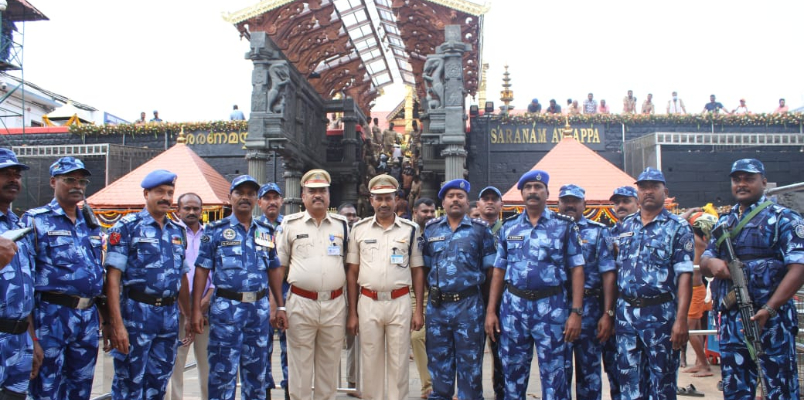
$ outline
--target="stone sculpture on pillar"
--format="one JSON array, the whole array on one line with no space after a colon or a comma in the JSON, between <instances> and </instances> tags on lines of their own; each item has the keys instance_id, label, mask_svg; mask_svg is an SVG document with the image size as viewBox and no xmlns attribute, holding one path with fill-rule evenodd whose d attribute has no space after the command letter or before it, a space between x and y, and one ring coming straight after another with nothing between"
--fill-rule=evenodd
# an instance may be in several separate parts
<instances>
[{"instance_id":1,"label":"stone sculpture on pillar","mask_svg":"<svg viewBox=\"0 0 804 400\"><path fill-rule=\"evenodd\" d=\"M444 107L444 86L443 82L444 74L444 60L442 55L438 54L428 55L423 68L423 78L427 93L426 97L427 103L429 109L438 109Z\"/></svg>"},{"instance_id":2,"label":"stone sculpture on pillar","mask_svg":"<svg viewBox=\"0 0 804 400\"><path fill-rule=\"evenodd\" d=\"M290 75L287 61L281 60L272 63L268 69L268 74L271 87L267 94L267 112L271 113L282 114L284 110L285 102L285 97L282 92L284 88L290 80Z\"/></svg>"}]
</instances>

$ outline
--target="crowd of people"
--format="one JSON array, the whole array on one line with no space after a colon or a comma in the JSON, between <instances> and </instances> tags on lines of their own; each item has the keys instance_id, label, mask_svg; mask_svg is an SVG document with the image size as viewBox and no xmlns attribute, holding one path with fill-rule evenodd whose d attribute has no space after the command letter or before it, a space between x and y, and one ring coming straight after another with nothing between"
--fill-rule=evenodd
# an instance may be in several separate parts
<instances>
[{"instance_id":1,"label":"crowd of people","mask_svg":"<svg viewBox=\"0 0 804 400\"><path fill-rule=\"evenodd\" d=\"M577 100L568 99L564 109L553 99L549 100L549 105L542 111L542 105L535 97L527 107L527 113L536 114L564 114L575 115L584 114L588 115L599 114L611 114L612 110L604 98L598 103L594 98L594 93L589 93L581 106ZM622 114L637 114L652 115L656 113L657 107L654 103L652 94L648 93L645 100L641 103L641 107L637 107L638 102L632 90L628 90L622 102ZM710 96L710 101L706 103L700 113L721 113L733 115L751 114L744 98L739 99L739 105L730 110L717 101L714 94ZM694 113L694 111L688 111L683 100L679 98L678 93L674 91L667 103L665 109L667 115L678 115ZM784 98L781 98L773 114L786 114L789 110Z\"/></svg>"},{"instance_id":2,"label":"crowd of people","mask_svg":"<svg viewBox=\"0 0 804 400\"><path fill-rule=\"evenodd\" d=\"M411 220L397 215L401 184L392 174L378 173L367 184L373 216L359 219L354 205L344 205L329 213L331 177L325 170L310 170L301 177L303 212L282 216L283 194L276 183L261 184L247 174L236 177L230 185L231 216L202 225L202 198L191 192L177 196L176 222L171 217L177 174L164 170L151 171L141 182L146 208L126 216L104 233L86 207L79 207L92 174L80 159L63 156L50 167L53 201L17 217L10 209L28 169L9 149L0 149L0 264L4 265L0 289L0 399L89 399L99 344L114 357L113 399L181 398L183 364L191 343L195 351L204 399L234 399L239 374L242 399L269 399L279 373L270 369L274 333L279 332L285 399L335 399L342 347L350 335L360 349L362 393L349 392L367 399L405 399L409 396L408 356L411 345L422 383L422 398L449 400L456 394L459 399L482 399L482 362L487 341L492 358L495 399L524 399L535 347L543 399L571 399L573 375L576 399L601 399L602 364L614 399L676 399L679 353L695 323L703 277L712 277L713 312L717 312L725 399L753 399L759 382L767 399L791 399L799 396L795 351L797 320L792 297L804 282L804 221L798 213L768 201L764 194L767 181L763 164L755 159L737 160L729 174L736 204L718 219L698 209L680 217L663 208L668 191L663 173L650 167L639 175L635 186L613 188L611 199L620 222L611 228L584 218L585 189L570 183L559 188L558 213L547 208L550 180L549 171L528 171L516 183L525 206L523 212L501 220L502 193L492 186L479 191L477 219L468 217L470 183L462 178L446 182L437 193L446 215L435 218L435 201L421 197L413 203ZM742 261L753 312L750 322L761 337L747 342L742 307L729 303L731 248ZM731 234L715 234L715 224L730 228ZM256 205L263 216L252 217Z\"/></svg>"}]
</instances>

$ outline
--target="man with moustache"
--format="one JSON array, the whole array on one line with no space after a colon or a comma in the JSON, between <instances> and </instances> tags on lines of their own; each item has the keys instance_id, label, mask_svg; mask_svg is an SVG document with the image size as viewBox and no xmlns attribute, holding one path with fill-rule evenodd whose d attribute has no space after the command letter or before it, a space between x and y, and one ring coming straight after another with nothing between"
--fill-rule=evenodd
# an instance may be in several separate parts
<instances>
[{"instance_id":1,"label":"man with moustache","mask_svg":"<svg viewBox=\"0 0 804 400\"><path fill-rule=\"evenodd\" d=\"M233 208L232 215L205 227L197 260L193 294L192 325L195 332L200 333L203 327L201 308L202 293L209 275L212 270L215 290L210 307L210 335L208 352L211 369L209 380L209 392L212 399L235 399L236 379L239 369L241 384L241 397L245 399L265 399L270 394L265 385L268 358L269 302L266 297L270 288L278 308L275 324L280 330L285 328L284 300L281 295L282 271L279 267L274 243L271 239L272 228L260 220L251 217L260 186L254 178L248 175L241 175L234 179L230 187L229 201Z\"/></svg>"},{"instance_id":2,"label":"man with moustache","mask_svg":"<svg viewBox=\"0 0 804 400\"><path fill-rule=\"evenodd\" d=\"M584 275L584 262L578 229L572 218L554 212L547 208L549 173L539 170L532 170L522 175L517 184L526 205L525 212L505 219L498 235L499 241L491 284L485 327L488 336L494 338L499 337L505 380L505 398L525 398L535 344L537 351L543 399L570 399L571 393L567 371L570 354L568 344L579 338L583 313ZM501 300L500 318L494 312Z\"/></svg>"},{"instance_id":3,"label":"man with moustache","mask_svg":"<svg viewBox=\"0 0 804 400\"><path fill-rule=\"evenodd\" d=\"M493 186L488 186L480 191L476 205L480 213L480 218L486 222L490 227L492 235L496 236L499 230L502 226L502 220L500 216L503 204L501 191ZM495 395L495 399L500 400L504 398L504 380L502 363L499 352L498 340L489 340L489 346L492 357L492 384ZM497 311L499 317L499 308Z\"/></svg>"},{"instance_id":4,"label":"man with moustache","mask_svg":"<svg viewBox=\"0 0 804 400\"><path fill-rule=\"evenodd\" d=\"M586 219L583 214L585 207L585 189L573 184L561 186L559 194L559 212L572 218L579 228L584 260L584 268L583 313L580 337L569 345L574 357L574 370L576 377L576 399L597 400L601 399L601 365L602 345L611 337L614 330L614 306L616 295L615 281L616 277L609 230L605 225ZM573 359L572 354L569 361L570 368L567 373L567 380L570 381L573 374Z\"/></svg>"},{"instance_id":5,"label":"man with moustache","mask_svg":"<svg viewBox=\"0 0 804 400\"><path fill-rule=\"evenodd\" d=\"M618 365L622 399L675 399L677 392L676 382L679 360L679 349L688 339L687 315L691 299L691 277L693 266L694 236L688 222L664 209L664 201L669 193L662 171L649 167L639 175L637 182L640 210L619 222L620 230L616 239L619 248L616 260L618 271L617 283L619 294L616 310L616 333L618 349Z\"/></svg>"},{"instance_id":6,"label":"man with moustache","mask_svg":"<svg viewBox=\"0 0 804 400\"><path fill-rule=\"evenodd\" d=\"M428 368L426 348L426 320L423 320L422 329L411 332L411 346L413 355L413 359L419 375L421 384L421 398L427 399L432 391L432 382ZM432 199L423 197L416 200L413 207L412 213L413 221L419 226L419 235L417 238L417 243L421 243L422 236L426 223L430 220L435 217L435 204ZM411 291L411 298L413 310L417 305L417 300L420 299L423 306L428 303L429 289L425 283L422 297L416 297L415 291ZM425 275L429 270L425 269Z\"/></svg>"},{"instance_id":7,"label":"man with moustache","mask_svg":"<svg viewBox=\"0 0 804 400\"><path fill-rule=\"evenodd\" d=\"M179 312L176 301L181 301L185 310L189 309L189 286L186 275L188 271L185 263L186 231L167 217L173 198L176 174L165 170L156 170L146 175L141 184L146 205L141 212L126 215L110 229L105 264L108 273L104 289L108 303L108 311L112 330L111 343L115 372L112 388L112 398L116 400L162 398L175 362L179 328ZM188 332L185 345L192 341L192 333Z\"/></svg>"},{"instance_id":8,"label":"man with moustache","mask_svg":"<svg viewBox=\"0 0 804 400\"><path fill-rule=\"evenodd\" d=\"M2 274L0 281L0 356L0 400L25 400L29 387L29 380L36 374L42 359L41 347L34 357L33 342L36 338L34 331L32 313L34 306L34 285L32 271L35 261L30 234L16 242L0 237L0 267ZM0 234L19 228L17 216L11 210L11 204L17 197L21 190L22 172L29 169L27 165L20 163L13 151L0 147Z\"/></svg>"},{"instance_id":9,"label":"man with moustache","mask_svg":"<svg viewBox=\"0 0 804 400\"><path fill-rule=\"evenodd\" d=\"M271 241L276 243L276 231L283 219L281 212L284 201L281 190L276 183L268 183L260 187L258 195L258 206L264 214L258 219L270 225L271 230ZM285 400L289 399L289 393L287 389L288 364L287 357L287 340L285 330L277 329L273 326L275 319L277 306L273 300L273 296L269 296L271 314L269 330L268 357L266 383L269 390L277 387L272 372L271 362L273 350L273 341L274 333L277 332L279 337L280 353L280 362L283 378L280 383L280 387L285 391ZM286 300L290 286L287 281L287 271L283 271L281 297Z\"/></svg>"},{"instance_id":10,"label":"man with moustache","mask_svg":"<svg viewBox=\"0 0 804 400\"><path fill-rule=\"evenodd\" d=\"M422 254L417 243L418 229L415 223L397 216L394 212L398 182L392 176L379 175L370 180L371 202L376 214L353 225L349 239L349 252L347 256L347 278L349 301L349 313L347 328L352 335L360 335L361 364L370 367L363 370L363 399L407 399L409 390L408 348L411 332L420 330L423 324L423 307L420 303L412 310L409 295L411 286L420 299L423 295L424 278Z\"/></svg>"},{"instance_id":11,"label":"man with moustache","mask_svg":"<svg viewBox=\"0 0 804 400\"><path fill-rule=\"evenodd\" d=\"M203 235L204 228L200 220L203 210L202 198L194 193L184 193L177 199L177 215L180 220L176 223L186 229L188 245L185 251L186 260L189 270L188 274L189 292L190 298L192 298L194 277L196 269L195 264ZM208 278L203 293L200 307L203 318L203 329L202 333L194 335L193 349L198 370L198 378L202 400L208 400L208 387L209 367L207 350L209 342L209 311L210 303L214 289L211 278ZM172 376L168 386L166 400L174 399L179 400L183 398L183 378L189 346L179 346ZM191 317L191 310L182 310L180 302L180 327L185 326ZM186 335L184 331L180 330L179 339L183 341Z\"/></svg>"},{"instance_id":12,"label":"man with moustache","mask_svg":"<svg viewBox=\"0 0 804 400\"><path fill-rule=\"evenodd\" d=\"M482 357L485 340L483 332L483 293L487 292L487 276L490 272L495 252L495 241L486 223L467 216L470 185L465 179L455 179L444 184L438 194L446 211L446 216L433 219L427 223L422 241L425 266L429 267L428 282L430 290L427 312L428 327L426 336L429 367L433 382L433 392L429 398L435 400L447 400L452 399L457 371L458 391L461 399L482 399Z\"/></svg>"},{"instance_id":13,"label":"man with moustache","mask_svg":"<svg viewBox=\"0 0 804 400\"><path fill-rule=\"evenodd\" d=\"M90 172L81 160L71 157L62 157L50 166L50 183L54 190L54 198L49 204L30 210L23 215L23 225L33 227L36 263L33 271L36 290L36 306L34 317L38 340L33 346L42 348L44 357L39 373L32 382L31 393L36 399L88 399L91 393L99 340L99 309L95 300L102 294L104 273L101 256L102 244L99 226L85 219L78 206L85 198L85 191L89 183Z\"/></svg>"},{"instance_id":14,"label":"man with moustache","mask_svg":"<svg viewBox=\"0 0 804 400\"><path fill-rule=\"evenodd\" d=\"M340 356L345 333L346 304L341 297L346 280L345 269L345 257L347 253L348 224L345 217L327 212L330 202L329 190L331 179L329 173L320 169L312 169L302 176L302 200L306 211L286 216L279 229L277 245L280 264L288 270L288 281L291 287L287 302L289 361L289 375L288 388L292 400L309 399L313 396L311 389L313 382L315 389L315 399L334 399L336 394Z\"/></svg>"},{"instance_id":15,"label":"man with moustache","mask_svg":"<svg viewBox=\"0 0 804 400\"><path fill-rule=\"evenodd\" d=\"M767 183L764 165L757 159L740 159L733 164L730 175L732 192L737 202L728 213L721 216L719 223L729 226L732 244L737 257L744 263L744 272L749 296L754 306L754 315L751 319L758 325L764 354L759 357L759 366L752 358L746 344L738 307L727 308L723 301L730 289L731 277L725 258L725 249L719 238L713 237L701 259L701 270L704 275L715 278L711 285L714 306L720 314L719 332L724 398L728 400L754 398L757 387L757 368L762 368L767 399L798 399L800 391L797 375L795 336L798 330L795 305L792 298L804 282L804 221L798 213L769 201L764 194Z\"/></svg>"},{"instance_id":16,"label":"man with moustache","mask_svg":"<svg viewBox=\"0 0 804 400\"><path fill-rule=\"evenodd\" d=\"M619 381L619 374L617 364L617 350L616 335L613 333L611 337L603 344L602 352L603 366L608 378L611 400L621 400L621 391ZM635 213L639 207L637 191L634 187L628 186L623 186L615 189L610 199L614 205L615 214L620 222L629 215ZM609 234L608 238L611 242L613 255L616 259L618 245L616 240L622 225L616 224L609 229Z\"/></svg>"}]
</instances>

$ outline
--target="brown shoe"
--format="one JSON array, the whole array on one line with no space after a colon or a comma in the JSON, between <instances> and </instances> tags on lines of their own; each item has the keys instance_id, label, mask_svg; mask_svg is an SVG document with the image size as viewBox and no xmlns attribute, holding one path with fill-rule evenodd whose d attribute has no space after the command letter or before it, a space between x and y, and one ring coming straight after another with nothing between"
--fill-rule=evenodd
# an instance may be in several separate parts
<instances>
[{"instance_id":1,"label":"brown shoe","mask_svg":"<svg viewBox=\"0 0 804 400\"><path fill-rule=\"evenodd\" d=\"M422 393L421 398L422 399L428 399L430 394L432 393L432 389L429 389Z\"/></svg>"}]
</instances>

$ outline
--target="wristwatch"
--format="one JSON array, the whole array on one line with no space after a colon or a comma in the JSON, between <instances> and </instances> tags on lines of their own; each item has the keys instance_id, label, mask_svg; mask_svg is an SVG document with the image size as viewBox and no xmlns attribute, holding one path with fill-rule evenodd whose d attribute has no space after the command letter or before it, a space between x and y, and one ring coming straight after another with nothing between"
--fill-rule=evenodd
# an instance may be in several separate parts
<instances>
[{"instance_id":1,"label":"wristwatch","mask_svg":"<svg viewBox=\"0 0 804 400\"><path fill-rule=\"evenodd\" d=\"M580 316L583 316L583 309L581 308L571 308L571 312L576 314Z\"/></svg>"},{"instance_id":2,"label":"wristwatch","mask_svg":"<svg viewBox=\"0 0 804 400\"><path fill-rule=\"evenodd\" d=\"M766 304L761 307L761 308L767 311L771 319L777 316L778 315L778 311L775 309Z\"/></svg>"},{"instance_id":3,"label":"wristwatch","mask_svg":"<svg viewBox=\"0 0 804 400\"><path fill-rule=\"evenodd\" d=\"M612 309L610 309L606 311L606 314L611 317L614 317L615 315L615 311Z\"/></svg>"}]
</instances>

